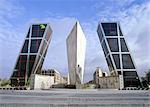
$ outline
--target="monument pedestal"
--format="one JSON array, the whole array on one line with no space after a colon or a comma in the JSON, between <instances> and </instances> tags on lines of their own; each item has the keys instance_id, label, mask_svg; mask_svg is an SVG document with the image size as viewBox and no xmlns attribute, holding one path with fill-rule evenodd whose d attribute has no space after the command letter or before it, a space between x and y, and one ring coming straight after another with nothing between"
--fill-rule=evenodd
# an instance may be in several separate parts
<instances>
[{"instance_id":1,"label":"monument pedestal","mask_svg":"<svg viewBox=\"0 0 150 107\"><path fill-rule=\"evenodd\" d=\"M76 84L76 89L83 89L83 84Z\"/></svg>"}]
</instances>

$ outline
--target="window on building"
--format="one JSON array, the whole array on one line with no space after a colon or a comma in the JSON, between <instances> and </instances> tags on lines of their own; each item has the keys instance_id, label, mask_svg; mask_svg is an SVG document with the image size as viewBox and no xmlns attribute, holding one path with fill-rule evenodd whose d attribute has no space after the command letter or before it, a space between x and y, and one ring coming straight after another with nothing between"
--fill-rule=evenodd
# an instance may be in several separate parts
<instances>
[{"instance_id":1,"label":"window on building","mask_svg":"<svg viewBox=\"0 0 150 107\"><path fill-rule=\"evenodd\" d=\"M30 27L29 30L27 34L27 37L25 38L29 38L30 32Z\"/></svg>"},{"instance_id":2,"label":"window on building","mask_svg":"<svg viewBox=\"0 0 150 107\"><path fill-rule=\"evenodd\" d=\"M103 41L102 46L102 48L104 52L105 56L109 53L108 50L107 46L106 45L105 41Z\"/></svg>"},{"instance_id":3,"label":"window on building","mask_svg":"<svg viewBox=\"0 0 150 107\"><path fill-rule=\"evenodd\" d=\"M102 23L102 25L104 32L106 36L117 36L117 23Z\"/></svg>"},{"instance_id":4,"label":"window on building","mask_svg":"<svg viewBox=\"0 0 150 107\"><path fill-rule=\"evenodd\" d=\"M103 35L99 24L97 32L100 40L101 42L103 38Z\"/></svg>"},{"instance_id":5,"label":"window on building","mask_svg":"<svg viewBox=\"0 0 150 107\"><path fill-rule=\"evenodd\" d=\"M29 65L28 69L29 67L28 72L28 77L30 77L33 67L33 66L35 62L36 55L30 55L29 58Z\"/></svg>"},{"instance_id":6,"label":"window on building","mask_svg":"<svg viewBox=\"0 0 150 107\"><path fill-rule=\"evenodd\" d=\"M123 78L124 76L124 86L127 87L136 87L141 86L139 79L137 75L136 71L123 71L123 76L124 74Z\"/></svg>"},{"instance_id":7,"label":"window on building","mask_svg":"<svg viewBox=\"0 0 150 107\"><path fill-rule=\"evenodd\" d=\"M15 69L17 72L17 77L25 77L26 70L27 56L28 55L20 55L16 65L15 68Z\"/></svg>"},{"instance_id":8,"label":"window on building","mask_svg":"<svg viewBox=\"0 0 150 107\"><path fill-rule=\"evenodd\" d=\"M43 37L44 33L46 26L46 24L41 24L39 25L33 25L32 28L32 33L31 37ZM43 27L44 25L45 27ZM42 25L42 26L41 27L41 25Z\"/></svg>"},{"instance_id":9,"label":"window on building","mask_svg":"<svg viewBox=\"0 0 150 107\"><path fill-rule=\"evenodd\" d=\"M117 69L120 69L120 59L119 54L114 54L112 55Z\"/></svg>"},{"instance_id":10,"label":"window on building","mask_svg":"<svg viewBox=\"0 0 150 107\"><path fill-rule=\"evenodd\" d=\"M122 38L120 39L121 45L121 51L124 52L128 52L128 49L124 39Z\"/></svg>"},{"instance_id":11,"label":"window on building","mask_svg":"<svg viewBox=\"0 0 150 107\"><path fill-rule=\"evenodd\" d=\"M123 34L119 25L119 30L120 36L123 36Z\"/></svg>"},{"instance_id":12,"label":"window on building","mask_svg":"<svg viewBox=\"0 0 150 107\"><path fill-rule=\"evenodd\" d=\"M119 52L118 39L116 38L107 38L107 39L111 52Z\"/></svg>"},{"instance_id":13,"label":"window on building","mask_svg":"<svg viewBox=\"0 0 150 107\"><path fill-rule=\"evenodd\" d=\"M137 76L137 72L135 71L123 71L123 75L126 76L138 77Z\"/></svg>"},{"instance_id":14,"label":"window on building","mask_svg":"<svg viewBox=\"0 0 150 107\"><path fill-rule=\"evenodd\" d=\"M30 52L33 53L37 53L41 42L41 39L33 39L32 41L31 39L31 43Z\"/></svg>"},{"instance_id":15,"label":"window on building","mask_svg":"<svg viewBox=\"0 0 150 107\"><path fill-rule=\"evenodd\" d=\"M28 48L29 40L25 40L25 42L22 49L21 53L28 53Z\"/></svg>"},{"instance_id":16,"label":"window on building","mask_svg":"<svg viewBox=\"0 0 150 107\"><path fill-rule=\"evenodd\" d=\"M39 30L39 27L41 26L37 25L33 25L32 28L32 30Z\"/></svg>"},{"instance_id":17,"label":"window on building","mask_svg":"<svg viewBox=\"0 0 150 107\"><path fill-rule=\"evenodd\" d=\"M113 67L112 61L110 57L110 54L106 59L108 66L108 67L110 71L114 70L114 65Z\"/></svg>"},{"instance_id":18,"label":"window on building","mask_svg":"<svg viewBox=\"0 0 150 107\"><path fill-rule=\"evenodd\" d=\"M130 55L128 54L123 54L122 57L123 69L135 69L135 67L132 60Z\"/></svg>"},{"instance_id":19,"label":"window on building","mask_svg":"<svg viewBox=\"0 0 150 107\"><path fill-rule=\"evenodd\" d=\"M25 42L22 49L21 53L28 53L28 48L29 40L25 40Z\"/></svg>"}]
</instances>

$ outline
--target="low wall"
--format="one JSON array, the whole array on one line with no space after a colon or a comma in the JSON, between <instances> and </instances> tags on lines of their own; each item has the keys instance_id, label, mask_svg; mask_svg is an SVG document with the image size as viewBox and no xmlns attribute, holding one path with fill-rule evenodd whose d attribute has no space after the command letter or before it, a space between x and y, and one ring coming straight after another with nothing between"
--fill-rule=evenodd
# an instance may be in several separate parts
<instances>
[{"instance_id":1,"label":"low wall","mask_svg":"<svg viewBox=\"0 0 150 107\"><path fill-rule=\"evenodd\" d=\"M115 76L109 76L107 77L99 77L97 85L98 83L99 87L99 88L104 89L119 89L120 88L119 77Z\"/></svg>"}]
</instances>

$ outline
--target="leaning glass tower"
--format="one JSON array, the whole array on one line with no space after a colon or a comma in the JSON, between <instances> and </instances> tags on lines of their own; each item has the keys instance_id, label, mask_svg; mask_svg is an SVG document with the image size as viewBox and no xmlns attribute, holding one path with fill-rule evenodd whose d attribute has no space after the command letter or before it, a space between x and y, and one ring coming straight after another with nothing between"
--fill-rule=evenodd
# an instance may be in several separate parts
<instances>
[{"instance_id":1,"label":"leaning glass tower","mask_svg":"<svg viewBox=\"0 0 150 107\"><path fill-rule=\"evenodd\" d=\"M137 70L132 57L129 49L123 34L121 30L121 28L118 22L102 22L98 24L98 26L97 31L102 48L108 65L108 67L111 73L111 75L123 75L123 79L124 87L139 87L140 85L140 81L137 72Z\"/></svg>"},{"instance_id":2,"label":"leaning glass tower","mask_svg":"<svg viewBox=\"0 0 150 107\"><path fill-rule=\"evenodd\" d=\"M25 86L31 75L32 74L36 73L40 73L45 57L49 44L51 40L52 29L51 28L49 24L32 24L29 28L27 35L23 44L22 48L20 52L14 68L10 80L11 78L11 85L14 86Z\"/></svg>"}]
</instances>

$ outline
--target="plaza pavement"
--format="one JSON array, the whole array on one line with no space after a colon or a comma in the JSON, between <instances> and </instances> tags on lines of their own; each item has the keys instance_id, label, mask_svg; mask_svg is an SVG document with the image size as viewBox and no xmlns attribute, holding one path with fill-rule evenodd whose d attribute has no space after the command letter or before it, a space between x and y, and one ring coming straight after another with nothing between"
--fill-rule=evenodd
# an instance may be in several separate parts
<instances>
[{"instance_id":1,"label":"plaza pavement","mask_svg":"<svg viewBox=\"0 0 150 107\"><path fill-rule=\"evenodd\" d=\"M50 90L0 90L0 107L150 107L150 90L107 90L87 89L81 90L83 89L52 89Z\"/></svg>"}]
</instances>

